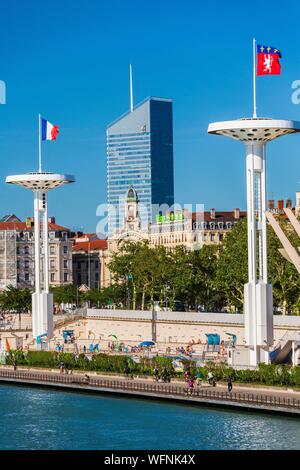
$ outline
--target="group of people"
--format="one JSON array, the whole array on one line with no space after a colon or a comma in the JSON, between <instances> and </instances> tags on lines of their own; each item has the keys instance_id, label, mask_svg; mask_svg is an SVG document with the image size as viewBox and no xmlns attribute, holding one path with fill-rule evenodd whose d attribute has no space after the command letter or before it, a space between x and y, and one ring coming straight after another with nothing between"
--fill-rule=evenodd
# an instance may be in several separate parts
<instances>
[{"instance_id":1,"label":"group of people","mask_svg":"<svg viewBox=\"0 0 300 470\"><path fill-rule=\"evenodd\" d=\"M157 367L155 367L153 371L153 377L156 382L160 381L161 380L162 382L169 383L171 382L171 377L166 367L164 367L161 374L159 374L159 371Z\"/></svg>"},{"instance_id":2,"label":"group of people","mask_svg":"<svg viewBox=\"0 0 300 470\"><path fill-rule=\"evenodd\" d=\"M187 394L192 394L194 389L194 385L200 386L203 382L203 375L201 371L199 370L196 377L192 376L189 367L185 372L184 376L187 386ZM209 385L215 387L216 385L216 381L211 370L209 370L207 376L207 381ZM233 387L233 380L231 376L227 376L227 382L228 392L231 392Z\"/></svg>"}]
</instances>

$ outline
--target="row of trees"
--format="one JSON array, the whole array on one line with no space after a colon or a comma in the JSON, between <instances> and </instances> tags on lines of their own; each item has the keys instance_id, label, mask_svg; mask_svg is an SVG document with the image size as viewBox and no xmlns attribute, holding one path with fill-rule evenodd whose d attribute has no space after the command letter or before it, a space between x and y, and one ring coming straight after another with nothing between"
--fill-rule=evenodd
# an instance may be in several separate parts
<instances>
[{"instance_id":1,"label":"row of trees","mask_svg":"<svg viewBox=\"0 0 300 470\"><path fill-rule=\"evenodd\" d=\"M222 245L204 245L201 250L188 251L182 245L173 250L161 246L152 248L148 243L124 243L112 257L109 267L115 282L105 289L93 289L82 293L75 285L59 286L51 289L54 295L54 303L60 303L82 305L87 303L91 306L105 307L111 304L134 309L143 309L150 308L157 302L166 307L177 308L180 301L194 311L200 304L205 311L243 311L243 290L248 278L247 245L247 221L242 219L226 237ZM287 313L300 314L300 277L295 268L280 252L281 246L279 241L272 229L268 226L268 257L269 279L273 286L274 304L283 314ZM31 309L31 293L29 289L19 289L11 286L0 294L0 308L3 311L25 312ZM281 223L291 242L297 247L298 239L283 219Z\"/></svg>"},{"instance_id":2,"label":"row of trees","mask_svg":"<svg viewBox=\"0 0 300 470\"><path fill-rule=\"evenodd\" d=\"M123 295L123 299L117 298L116 301L125 301L124 297L127 291L127 303L129 296L131 308L144 308L158 300L163 306L167 303L172 308L178 300L184 302L189 308L194 309L200 304L205 311L219 311L223 309L230 311L242 311L244 286L248 278L247 241L247 221L243 220L236 224L234 228L226 237L222 245L204 245L201 250L189 251L182 246L172 250L162 247L151 247L146 243L128 243L123 245L119 252L114 255L110 264L110 269L113 274L115 282L124 288L115 292L119 295ZM284 314L288 312L300 315L300 277L294 266L280 253L281 245L272 228L268 226L268 251L269 281L273 284L274 296L274 306ZM291 242L296 246L298 241L286 222L282 219L281 223Z\"/></svg>"}]
</instances>

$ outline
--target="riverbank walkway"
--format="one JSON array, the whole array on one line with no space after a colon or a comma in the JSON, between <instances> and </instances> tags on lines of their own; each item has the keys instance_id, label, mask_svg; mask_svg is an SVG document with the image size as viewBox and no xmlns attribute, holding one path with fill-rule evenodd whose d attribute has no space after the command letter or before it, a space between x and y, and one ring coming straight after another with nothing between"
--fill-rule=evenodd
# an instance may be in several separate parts
<instances>
[{"instance_id":1,"label":"riverbank walkway","mask_svg":"<svg viewBox=\"0 0 300 470\"><path fill-rule=\"evenodd\" d=\"M92 372L82 373L63 374L56 371L19 368L15 371L12 367L2 366L0 370L0 383L9 383L53 387L78 391L109 393L121 396L132 396L136 398L148 398L200 405L221 406L221 407L270 412L294 415L300 417L300 392L287 390L265 389L255 387L234 386L233 392L228 392L226 386L219 384L214 388L205 384L201 386L195 386L191 393L187 393L187 385L182 381L174 381L170 383L164 383L156 382L152 379L138 378L133 379L116 376L100 375Z\"/></svg>"}]
</instances>

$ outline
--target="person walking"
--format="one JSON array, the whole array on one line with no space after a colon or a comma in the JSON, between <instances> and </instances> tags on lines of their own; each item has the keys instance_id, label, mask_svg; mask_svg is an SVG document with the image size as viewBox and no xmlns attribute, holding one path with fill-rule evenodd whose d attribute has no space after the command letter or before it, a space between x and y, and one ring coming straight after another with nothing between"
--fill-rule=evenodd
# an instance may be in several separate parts
<instances>
[{"instance_id":1,"label":"person walking","mask_svg":"<svg viewBox=\"0 0 300 470\"><path fill-rule=\"evenodd\" d=\"M185 374L184 374L186 382L188 382L191 376L189 367L185 372Z\"/></svg>"},{"instance_id":2,"label":"person walking","mask_svg":"<svg viewBox=\"0 0 300 470\"><path fill-rule=\"evenodd\" d=\"M230 376L227 378L228 392L231 392L233 387L232 381L232 377Z\"/></svg>"},{"instance_id":3,"label":"person walking","mask_svg":"<svg viewBox=\"0 0 300 470\"><path fill-rule=\"evenodd\" d=\"M159 381L159 372L157 367L155 367L153 371L154 380L157 382Z\"/></svg>"},{"instance_id":4,"label":"person walking","mask_svg":"<svg viewBox=\"0 0 300 470\"><path fill-rule=\"evenodd\" d=\"M211 371L209 371L207 377L207 378L209 385L212 385L213 377L213 375Z\"/></svg>"},{"instance_id":5,"label":"person walking","mask_svg":"<svg viewBox=\"0 0 300 470\"><path fill-rule=\"evenodd\" d=\"M187 394L190 395L194 394L193 393L194 387L194 382L192 378L189 378L188 382L187 380L187 386L188 386L187 390Z\"/></svg>"},{"instance_id":6,"label":"person walking","mask_svg":"<svg viewBox=\"0 0 300 470\"><path fill-rule=\"evenodd\" d=\"M124 370L124 374L126 378L129 378L129 374L130 370L128 364L126 364Z\"/></svg>"}]
</instances>

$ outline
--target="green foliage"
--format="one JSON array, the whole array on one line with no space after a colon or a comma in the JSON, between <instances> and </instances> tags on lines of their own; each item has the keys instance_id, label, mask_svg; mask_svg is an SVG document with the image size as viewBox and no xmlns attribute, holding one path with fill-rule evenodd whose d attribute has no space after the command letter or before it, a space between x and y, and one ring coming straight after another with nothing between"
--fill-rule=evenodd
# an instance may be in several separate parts
<instances>
[{"instance_id":1,"label":"green foliage","mask_svg":"<svg viewBox=\"0 0 300 470\"><path fill-rule=\"evenodd\" d=\"M123 287L126 293L124 304L129 297L133 309L139 307L143 309L147 306L151 307L157 301L163 306L174 307L176 299L195 308L198 303L204 304L208 311L217 309L224 301L222 294L216 285L217 260L218 250L215 246L205 246L201 250L193 252L189 251L183 246L178 246L173 250L160 246L151 248L147 242L139 243L126 242L122 245L119 251L113 255L109 267L113 275L116 284Z\"/></svg>"},{"instance_id":2,"label":"green foliage","mask_svg":"<svg viewBox=\"0 0 300 470\"><path fill-rule=\"evenodd\" d=\"M58 354L56 352L40 351L28 351L27 353L26 360L26 364L30 367L43 367L54 368L58 367L59 362L58 358Z\"/></svg>"},{"instance_id":3,"label":"green foliage","mask_svg":"<svg viewBox=\"0 0 300 470\"><path fill-rule=\"evenodd\" d=\"M175 371L172 363L172 359L170 358L155 356L157 357L152 358L151 362L152 368L151 370L153 371L153 367L157 367L159 371L159 374L161 374L164 369L165 369L170 376L174 376L175 375Z\"/></svg>"},{"instance_id":4,"label":"green foliage","mask_svg":"<svg viewBox=\"0 0 300 470\"><path fill-rule=\"evenodd\" d=\"M160 375L165 368L171 377L179 376L183 378L185 370L189 369L193 377L197 376L198 371L201 371L204 380L206 379L209 371L213 372L213 376L216 381L225 381L230 375L233 381L248 384L258 384L270 386L289 386L300 387L300 366L293 367L286 365L260 364L258 370L236 370L223 363L217 365L213 363L208 363L203 367L197 368L194 361L186 360L182 360L184 372L177 374L174 369L171 358L156 356L152 358L142 357L139 363L135 363L130 356L116 355L109 355L102 353L92 355L91 360L87 358L85 354L80 354L78 357L71 353L61 353L50 351L31 351L25 352L18 350L17 351L11 350L6 358L6 363L10 365L17 364L32 367L58 368L61 361L66 368L74 370L93 371L104 372L114 374L123 374L126 364L129 368L130 373L138 375L152 376L154 367L158 368Z\"/></svg>"},{"instance_id":5,"label":"green foliage","mask_svg":"<svg viewBox=\"0 0 300 470\"><path fill-rule=\"evenodd\" d=\"M54 303L58 304L65 303L76 304L79 294L77 290L77 287L72 284L67 284L69 285L63 285L59 286L51 287L51 292L53 293L53 297Z\"/></svg>"},{"instance_id":6,"label":"green foliage","mask_svg":"<svg viewBox=\"0 0 300 470\"><path fill-rule=\"evenodd\" d=\"M232 305L236 311L243 311L243 289L248 277L247 248L247 220L245 219L236 224L233 229L225 238L218 262L217 271L217 284L220 290L224 293L227 305L230 309ZM293 264L283 257L280 251L282 246L272 228L268 225L267 229L268 245L268 263L269 281L273 286L274 306L279 307L282 313L286 313L289 311L294 314L300 314L300 277ZM293 245L297 247L299 243L298 237L291 231L289 226L286 221L280 220L282 227Z\"/></svg>"},{"instance_id":7,"label":"green foliage","mask_svg":"<svg viewBox=\"0 0 300 470\"><path fill-rule=\"evenodd\" d=\"M242 220L234 226L233 230L225 237L219 259L217 270L217 284L219 288L224 294L229 307L233 306L235 310L242 311L243 307L244 284L247 282L248 276L247 253L247 220Z\"/></svg>"},{"instance_id":8,"label":"green foliage","mask_svg":"<svg viewBox=\"0 0 300 470\"><path fill-rule=\"evenodd\" d=\"M300 298L299 294L300 290L300 277L296 269L293 264L283 257L279 250L282 249L282 246L272 229L268 226L268 268L270 281L273 285L274 303L275 306L279 307L284 314L290 311L294 314L300 315ZM286 221L279 218L280 225L292 243L295 247L299 247L299 239L291 230Z\"/></svg>"},{"instance_id":9,"label":"green foliage","mask_svg":"<svg viewBox=\"0 0 300 470\"><path fill-rule=\"evenodd\" d=\"M91 306L100 308L104 308L111 304L119 304L125 302L126 296L126 292L123 285L117 284L113 284L105 288L99 289L92 289L82 294L82 298L85 302L89 302Z\"/></svg>"},{"instance_id":10,"label":"green foliage","mask_svg":"<svg viewBox=\"0 0 300 470\"><path fill-rule=\"evenodd\" d=\"M2 310L7 311L14 311L19 314L28 312L31 308L31 292L28 288L23 289L15 287L11 285L1 292L0 297L0 306Z\"/></svg>"}]
</instances>

